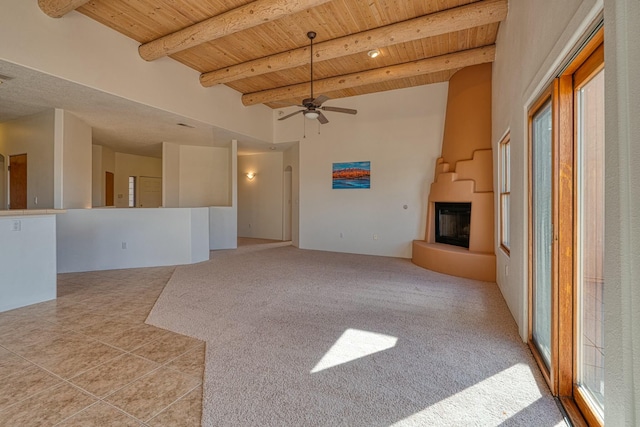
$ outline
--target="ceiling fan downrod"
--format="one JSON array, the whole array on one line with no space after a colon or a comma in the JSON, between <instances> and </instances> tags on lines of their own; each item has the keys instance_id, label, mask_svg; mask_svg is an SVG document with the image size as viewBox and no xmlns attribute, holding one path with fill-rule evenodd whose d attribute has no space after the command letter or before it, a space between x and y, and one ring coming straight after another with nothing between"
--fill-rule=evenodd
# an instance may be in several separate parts
<instances>
[{"instance_id":1,"label":"ceiling fan downrod","mask_svg":"<svg viewBox=\"0 0 640 427\"><path fill-rule=\"evenodd\" d=\"M305 108L279 118L278 120L284 120L301 113L308 119L313 120L317 119L321 125L329 122L322 111L327 111L350 114L356 115L358 110L338 107L322 106L324 102L330 99L327 95L321 95L316 98L314 96L313 54L313 41L317 35L315 31L310 31L306 34L310 41L310 98L305 98L299 106Z\"/></svg>"},{"instance_id":2,"label":"ceiling fan downrod","mask_svg":"<svg viewBox=\"0 0 640 427\"><path fill-rule=\"evenodd\" d=\"M311 101L312 103L314 98L313 83L313 41L315 38L317 34L313 31L308 31L307 36L310 40L310 89L311 94L310 95Z\"/></svg>"}]
</instances>

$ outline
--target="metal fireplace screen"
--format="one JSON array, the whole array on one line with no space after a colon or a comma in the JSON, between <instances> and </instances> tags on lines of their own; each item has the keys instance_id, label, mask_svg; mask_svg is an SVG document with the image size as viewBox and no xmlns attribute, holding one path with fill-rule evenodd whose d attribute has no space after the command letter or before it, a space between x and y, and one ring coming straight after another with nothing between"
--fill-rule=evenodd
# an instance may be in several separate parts
<instances>
[{"instance_id":1,"label":"metal fireplace screen","mask_svg":"<svg viewBox=\"0 0 640 427\"><path fill-rule=\"evenodd\" d=\"M435 218L436 242L469 248L470 225L471 203L447 203L435 202Z\"/></svg>"}]
</instances>

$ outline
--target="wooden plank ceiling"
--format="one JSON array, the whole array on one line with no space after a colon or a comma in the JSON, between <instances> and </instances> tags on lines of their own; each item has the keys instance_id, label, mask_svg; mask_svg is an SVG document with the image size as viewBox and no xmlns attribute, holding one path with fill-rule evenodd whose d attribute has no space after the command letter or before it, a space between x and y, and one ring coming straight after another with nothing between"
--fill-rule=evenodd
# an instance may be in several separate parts
<instances>
[{"instance_id":1,"label":"wooden plank ceiling","mask_svg":"<svg viewBox=\"0 0 640 427\"><path fill-rule=\"evenodd\" d=\"M245 105L263 103L274 108L298 104L309 95L310 59L308 32L315 31L313 68L315 95L323 93L332 99L446 81L459 69L466 66L493 61L499 23L506 18L508 0L89 0L39 0L40 8L50 16L59 17L73 9L141 43L139 53L145 60L153 60L166 55L200 72L203 86L225 84L243 94L242 100ZM368 57L367 52L375 47L382 53L375 59Z\"/></svg>"}]
</instances>

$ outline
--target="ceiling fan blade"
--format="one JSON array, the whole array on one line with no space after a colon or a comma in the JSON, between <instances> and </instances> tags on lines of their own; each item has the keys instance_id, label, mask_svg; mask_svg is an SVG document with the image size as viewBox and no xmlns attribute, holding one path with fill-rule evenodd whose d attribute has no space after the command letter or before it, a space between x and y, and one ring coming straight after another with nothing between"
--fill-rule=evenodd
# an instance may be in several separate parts
<instances>
[{"instance_id":1,"label":"ceiling fan blade","mask_svg":"<svg viewBox=\"0 0 640 427\"><path fill-rule=\"evenodd\" d=\"M324 106L320 108L325 111L339 112L340 113L353 114L353 115L357 114L357 110L353 109L344 108L338 107Z\"/></svg>"},{"instance_id":2,"label":"ceiling fan blade","mask_svg":"<svg viewBox=\"0 0 640 427\"><path fill-rule=\"evenodd\" d=\"M329 122L329 120L321 113L323 112L317 111L318 115L318 120L321 124L325 124Z\"/></svg>"},{"instance_id":3,"label":"ceiling fan blade","mask_svg":"<svg viewBox=\"0 0 640 427\"><path fill-rule=\"evenodd\" d=\"M297 111L282 117L277 120L284 120L295 115L303 112L307 110L299 110Z\"/></svg>"},{"instance_id":4,"label":"ceiling fan blade","mask_svg":"<svg viewBox=\"0 0 640 427\"><path fill-rule=\"evenodd\" d=\"M323 103L330 99L328 96L324 95L320 95L313 100L313 104L318 107L319 106Z\"/></svg>"}]
</instances>

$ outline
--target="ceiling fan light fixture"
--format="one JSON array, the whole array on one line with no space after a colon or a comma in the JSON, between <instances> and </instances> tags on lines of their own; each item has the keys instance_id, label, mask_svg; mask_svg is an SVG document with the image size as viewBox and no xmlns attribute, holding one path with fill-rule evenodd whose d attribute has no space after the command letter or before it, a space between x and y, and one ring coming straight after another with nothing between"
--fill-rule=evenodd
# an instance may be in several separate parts
<instances>
[{"instance_id":1,"label":"ceiling fan light fixture","mask_svg":"<svg viewBox=\"0 0 640 427\"><path fill-rule=\"evenodd\" d=\"M378 49L374 49L372 50L371 50L367 53L370 58L375 58L379 56L380 55L380 51Z\"/></svg>"},{"instance_id":2,"label":"ceiling fan light fixture","mask_svg":"<svg viewBox=\"0 0 640 427\"><path fill-rule=\"evenodd\" d=\"M307 119L314 120L318 118L319 117L319 113L316 111L305 111L304 114Z\"/></svg>"}]
</instances>

